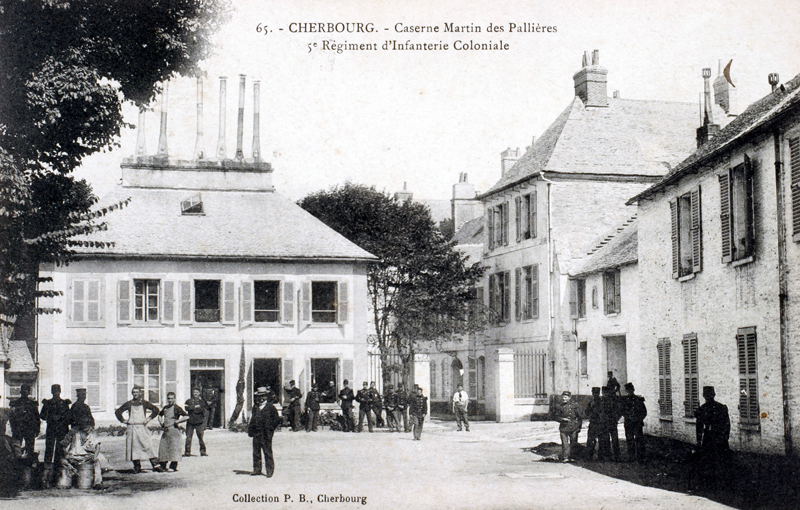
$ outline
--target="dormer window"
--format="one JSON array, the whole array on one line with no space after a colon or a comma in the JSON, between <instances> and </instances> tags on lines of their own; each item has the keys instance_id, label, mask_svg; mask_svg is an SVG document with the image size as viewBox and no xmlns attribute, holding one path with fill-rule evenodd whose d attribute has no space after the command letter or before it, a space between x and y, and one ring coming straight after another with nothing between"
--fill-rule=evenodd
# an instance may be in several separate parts
<instances>
[{"instance_id":1,"label":"dormer window","mask_svg":"<svg viewBox=\"0 0 800 510\"><path fill-rule=\"evenodd\" d=\"M199 194L181 202L181 211L182 215L200 215L204 214L203 203L200 195Z\"/></svg>"}]
</instances>

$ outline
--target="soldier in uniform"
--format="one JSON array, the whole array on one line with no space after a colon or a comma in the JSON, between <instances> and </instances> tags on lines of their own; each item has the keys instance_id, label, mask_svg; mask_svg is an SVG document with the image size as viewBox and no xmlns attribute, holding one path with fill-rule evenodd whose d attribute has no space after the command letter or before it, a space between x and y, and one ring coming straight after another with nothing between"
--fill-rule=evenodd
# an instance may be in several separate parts
<instances>
[{"instance_id":1,"label":"soldier in uniform","mask_svg":"<svg viewBox=\"0 0 800 510\"><path fill-rule=\"evenodd\" d=\"M616 378L613 375L613 371L608 371L607 376L608 374L608 380L606 384L608 388L609 394L613 396L620 394L620 385Z\"/></svg>"},{"instance_id":2,"label":"soldier in uniform","mask_svg":"<svg viewBox=\"0 0 800 510\"><path fill-rule=\"evenodd\" d=\"M602 428L600 387L592 387L592 398L586 407L585 412L586 417L589 421L587 432L587 441L586 445L588 453L588 457L590 460L595 458L598 439Z\"/></svg>"},{"instance_id":3,"label":"soldier in uniform","mask_svg":"<svg viewBox=\"0 0 800 510\"><path fill-rule=\"evenodd\" d=\"M80 427L88 425L94 428L95 422L90 407L85 402L87 389L83 388L78 388L76 391L76 400L70 409L69 418L69 424Z\"/></svg>"},{"instance_id":4,"label":"soldier in uniform","mask_svg":"<svg viewBox=\"0 0 800 510\"><path fill-rule=\"evenodd\" d=\"M192 397L185 402L185 410L189 417L186 427L186 436L184 456L187 457L191 456L192 436L196 434L199 444L201 456L207 456L206 446L204 439L205 424L207 423L209 411L205 400L201 398L201 391L199 387L192 389Z\"/></svg>"},{"instance_id":5,"label":"soldier in uniform","mask_svg":"<svg viewBox=\"0 0 800 510\"><path fill-rule=\"evenodd\" d=\"M330 381L327 387L321 392L320 403L335 403L337 395L336 390L336 385L334 381Z\"/></svg>"},{"instance_id":6,"label":"soldier in uniform","mask_svg":"<svg viewBox=\"0 0 800 510\"><path fill-rule=\"evenodd\" d=\"M370 411L371 399L370 390L366 381L364 381L362 389L358 391L355 399L359 404L359 418L357 432L363 432L363 422L365 415L367 418L369 432L372 433L374 425L374 419Z\"/></svg>"},{"instance_id":7,"label":"soldier in uniform","mask_svg":"<svg viewBox=\"0 0 800 510\"><path fill-rule=\"evenodd\" d=\"M555 409L555 415L556 419L559 423L559 429L562 445L562 462L572 462L571 454L572 446L577 443L577 439L581 428L582 422L577 403L573 402L571 398L571 392L567 391L562 391L562 401Z\"/></svg>"},{"instance_id":8,"label":"soldier in uniform","mask_svg":"<svg viewBox=\"0 0 800 510\"><path fill-rule=\"evenodd\" d=\"M397 407L397 394L394 390L392 385L387 385L387 389L384 395L383 404L386 409L386 413L387 423L391 432L400 432L399 423L399 415Z\"/></svg>"},{"instance_id":9,"label":"soldier in uniform","mask_svg":"<svg viewBox=\"0 0 800 510\"><path fill-rule=\"evenodd\" d=\"M382 399L380 394L376 387L376 383L374 381L370 383L369 393L370 395L370 409L374 414L374 418L376 426L380 428L384 426L384 421L382 417L382 413L383 407Z\"/></svg>"},{"instance_id":10,"label":"soldier in uniform","mask_svg":"<svg viewBox=\"0 0 800 510\"><path fill-rule=\"evenodd\" d=\"M71 401L60 398L61 388L59 384L53 384L51 387L52 398L43 400L40 418L47 422L44 464L51 465L55 464L59 461L60 455L58 444L66 435L69 431L69 414Z\"/></svg>"},{"instance_id":11,"label":"soldier in uniform","mask_svg":"<svg viewBox=\"0 0 800 510\"><path fill-rule=\"evenodd\" d=\"M312 385L311 390L307 393L306 398L305 405L307 417L306 432L317 431L318 422L319 422L320 399L320 395L316 385Z\"/></svg>"},{"instance_id":12,"label":"soldier in uniform","mask_svg":"<svg viewBox=\"0 0 800 510\"><path fill-rule=\"evenodd\" d=\"M403 384L398 392L398 409L402 417L403 423L403 428L404 432L410 432L409 413L409 406L413 395L409 393L405 384Z\"/></svg>"},{"instance_id":13,"label":"soldier in uniform","mask_svg":"<svg viewBox=\"0 0 800 510\"><path fill-rule=\"evenodd\" d=\"M625 384L626 395L622 397L623 405L624 427L628 452L628 456L630 460L634 459L640 463L643 459L644 449L643 422L647 414L644 397L635 395L635 389L633 384L629 382Z\"/></svg>"},{"instance_id":14,"label":"soldier in uniform","mask_svg":"<svg viewBox=\"0 0 800 510\"><path fill-rule=\"evenodd\" d=\"M600 418L601 424L599 446L599 456L604 460L611 459L615 461L619 461L620 455L620 451L618 433L618 422L621 415L620 407L617 396L605 385L602 389L602 396L600 402Z\"/></svg>"},{"instance_id":15,"label":"soldier in uniform","mask_svg":"<svg viewBox=\"0 0 800 510\"><path fill-rule=\"evenodd\" d=\"M262 475L262 452L263 454L267 477L272 477L274 472L274 461L272 449L272 441L275 430L280 426L281 420L276 409L269 400L268 392L266 387L259 387L254 395L255 401L248 427L248 434L253 440L253 467L252 476Z\"/></svg>"},{"instance_id":16,"label":"soldier in uniform","mask_svg":"<svg viewBox=\"0 0 800 510\"><path fill-rule=\"evenodd\" d=\"M10 420L13 438L22 447L23 440L25 444L24 448L26 455L31 459L34 455L35 440L40 432L41 423L38 408L38 402L29 398L31 388L29 384L23 384L20 389L20 397L10 402Z\"/></svg>"},{"instance_id":17,"label":"soldier in uniform","mask_svg":"<svg viewBox=\"0 0 800 510\"><path fill-rule=\"evenodd\" d=\"M352 412L352 408L355 397L353 391L349 386L349 382L346 378L344 381L344 388L340 391L338 396L339 398L343 416L345 421L344 432L354 432L355 430L354 420Z\"/></svg>"},{"instance_id":18,"label":"soldier in uniform","mask_svg":"<svg viewBox=\"0 0 800 510\"><path fill-rule=\"evenodd\" d=\"M295 381L291 380L288 385L284 388L286 401L288 402L288 408L287 417L293 431L296 432L302 430L301 419L301 400L303 395L300 389L295 386Z\"/></svg>"},{"instance_id":19,"label":"soldier in uniform","mask_svg":"<svg viewBox=\"0 0 800 510\"><path fill-rule=\"evenodd\" d=\"M699 469L701 475L706 482L716 479L722 472L729 449L730 421L727 407L715 400L715 390L713 386L703 386L704 404L699 407L695 414L696 422L696 436L698 449L694 459L694 470Z\"/></svg>"},{"instance_id":20,"label":"soldier in uniform","mask_svg":"<svg viewBox=\"0 0 800 510\"><path fill-rule=\"evenodd\" d=\"M414 440L421 440L421 435L424 423L424 419L428 411L428 398L424 396L422 388L417 387L416 394L410 404L410 411Z\"/></svg>"},{"instance_id":21,"label":"soldier in uniform","mask_svg":"<svg viewBox=\"0 0 800 510\"><path fill-rule=\"evenodd\" d=\"M208 409L208 416L206 425L206 429L212 430L215 425L217 425L217 417L219 398L219 393L218 389L210 385L206 385L202 391L202 395Z\"/></svg>"}]
</instances>

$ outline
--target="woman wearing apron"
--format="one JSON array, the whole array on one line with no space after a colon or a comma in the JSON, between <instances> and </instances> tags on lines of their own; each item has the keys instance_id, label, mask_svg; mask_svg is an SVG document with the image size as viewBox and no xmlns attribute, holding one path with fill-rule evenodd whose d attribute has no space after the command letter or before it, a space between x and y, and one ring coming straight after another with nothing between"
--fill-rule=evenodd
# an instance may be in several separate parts
<instances>
[{"instance_id":1,"label":"woman wearing apron","mask_svg":"<svg viewBox=\"0 0 800 510\"><path fill-rule=\"evenodd\" d=\"M127 402L114 412L119 421L128 425L126 433L126 460L133 462L134 473L141 473L141 460L149 460L155 473L165 471L158 465L157 458L153 445L151 432L147 429L147 424L158 416L159 411L156 406L143 399L143 392L141 386L134 386L132 391L133 399ZM124 420L123 415L127 410L129 419ZM149 409L150 417L146 416Z\"/></svg>"},{"instance_id":2,"label":"woman wearing apron","mask_svg":"<svg viewBox=\"0 0 800 510\"><path fill-rule=\"evenodd\" d=\"M182 455L184 443L180 424L188 420L188 415L179 405L175 404L175 393L170 391L167 395L167 405L159 412L159 420L162 426L163 431L159 445L158 458L162 469L166 471L168 461L170 470L177 471L178 463Z\"/></svg>"}]
</instances>

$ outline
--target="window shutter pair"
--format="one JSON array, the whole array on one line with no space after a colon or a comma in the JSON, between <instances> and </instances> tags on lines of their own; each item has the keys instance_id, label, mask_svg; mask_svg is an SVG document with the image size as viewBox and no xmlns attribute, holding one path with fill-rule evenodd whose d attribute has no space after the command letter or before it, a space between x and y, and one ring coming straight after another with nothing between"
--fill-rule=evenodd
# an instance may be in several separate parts
<instances>
[{"instance_id":1,"label":"window shutter pair","mask_svg":"<svg viewBox=\"0 0 800 510\"><path fill-rule=\"evenodd\" d=\"M133 281L126 279L118 281L117 289L118 301L117 320L119 324L131 324L133 319L134 289ZM175 281L159 281L159 290L160 320L161 324L174 324L175 320Z\"/></svg>"},{"instance_id":2,"label":"window shutter pair","mask_svg":"<svg viewBox=\"0 0 800 510\"><path fill-rule=\"evenodd\" d=\"M70 308L71 316L71 321L77 323L98 323L102 320L101 283L99 279L89 280L81 280L77 279L72 281L70 292L71 304Z\"/></svg>"},{"instance_id":3,"label":"window shutter pair","mask_svg":"<svg viewBox=\"0 0 800 510\"><path fill-rule=\"evenodd\" d=\"M672 410L671 375L670 346L669 338L660 339L657 345L658 357L659 393L659 413L664 416L672 416Z\"/></svg>"},{"instance_id":4,"label":"window shutter pair","mask_svg":"<svg viewBox=\"0 0 800 510\"><path fill-rule=\"evenodd\" d=\"M697 338L696 334L684 335L683 341L684 359L684 391L685 399L684 404L685 412L685 416L689 418L694 417L699 404L698 358L697 342Z\"/></svg>"},{"instance_id":5,"label":"window shutter pair","mask_svg":"<svg viewBox=\"0 0 800 510\"><path fill-rule=\"evenodd\" d=\"M739 410L740 422L743 423L756 425L760 423L758 395L756 327L740 328L736 336L739 366L740 389Z\"/></svg>"},{"instance_id":6,"label":"window shutter pair","mask_svg":"<svg viewBox=\"0 0 800 510\"><path fill-rule=\"evenodd\" d=\"M86 388L86 404L92 408L98 408L101 406L100 393L101 384L100 383L101 365L100 360L70 360L70 397L74 402L77 397L77 388Z\"/></svg>"},{"instance_id":7,"label":"window shutter pair","mask_svg":"<svg viewBox=\"0 0 800 510\"><path fill-rule=\"evenodd\" d=\"M754 221L755 216L754 209L754 169L751 159L745 154L743 172L745 196L745 209L741 211L734 211L732 198L733 176L733 171L729 168L719 175L720 193L722 262L727 263L732 261L734 257L735 236L746 236L750 254L754 253L755 230ZM734 213L745 214L746 232L734 232ZM735 258L742 258L742 255Z\"/></svg>"}]
</instances>

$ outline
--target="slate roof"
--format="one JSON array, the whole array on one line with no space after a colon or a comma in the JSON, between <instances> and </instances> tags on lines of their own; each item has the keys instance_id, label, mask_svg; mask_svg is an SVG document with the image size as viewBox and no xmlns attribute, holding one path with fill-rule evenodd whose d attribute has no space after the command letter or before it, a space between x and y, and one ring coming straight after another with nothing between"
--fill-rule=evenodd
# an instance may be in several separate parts
<instances>
[{"instance_id":1,"label":"slate roof","mask_svg":"<svg viewBox=\"0 0 800 510\"><path fill-rule=\"evenodd\" d=\"M683 176L694 171L722 152L729 149L732 145L743 140L752 133L765 126L786 112L800 104L800 74L763 98L753 103L715 136L704 144L667 174L663 179L641 193L630 199L628 205L650 196L668 185L678 181Z\"/></svg>"},{"instance_id":2,"label":"slate roof","mask_svg":"<svg viewBox=\"0 0 800 510\"><path fill-rule=\"evenodd\" d=\"M573 276L583 276L603 270L616 268L638 262L638 225L634 219L605 238L603 242L594 249L583 262L579 264L571 274Z\"/></svg>"},{"instance_id":3,"label":"slate roof","mask_svg":"<svg viewBox=\"0 0 800 510\"><path fill-rule=\"evenodd\" d=\"M101 202L106 205L131 197L129 205L104 217L109 229L84 238L96 241L113 242L114 246L103 249L95 248L80 249L82 253L145 257L201 257L283 259L374 260L373 256L330 228L294 203L275 192L253 191L202 191L119 187L115 193ZM181 215L181 202L199 193L202 199L204 215Z\"/></svg>"},{"instance_id":4,"label":"slate roof","mask_svg":"<svg viewBox=\"0 0 800 510\"><path fill-rule=\"evenodd\" d=\"M484 244L484 217L477 217L463 224L460 229L456 232L451 241L457 245Z\"/></svg>"},{"instance_id":5,"label":"slate roof","mask_svg":"<svg viewBox=\"0 0 800 510\"><path fill-rule=\"evenodd\" d=\"M37 368L34 362L29 349L25 340L10 340L8 343L8 372L21 373L37 372Z\"/></svg>"},{"instance_id":6,"label":"slate roof","mask_svg":"<svg viewBox=\"0 0 800 510\"><path fill-rule=\"evenodd\" d=\"M695 132L697 121L697 105L690 103L609 98L607 107L586 107L579 97L575 97L572 102L558 117L535 143L497 183L480 196L482 198L526 180L542 171L582 174L603 174L663 176L670 166L677 164L695 149Z\"/></svg>"}]
</instances>

